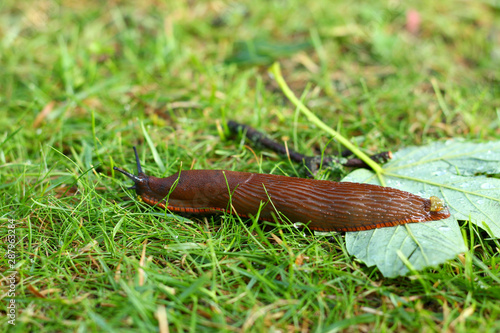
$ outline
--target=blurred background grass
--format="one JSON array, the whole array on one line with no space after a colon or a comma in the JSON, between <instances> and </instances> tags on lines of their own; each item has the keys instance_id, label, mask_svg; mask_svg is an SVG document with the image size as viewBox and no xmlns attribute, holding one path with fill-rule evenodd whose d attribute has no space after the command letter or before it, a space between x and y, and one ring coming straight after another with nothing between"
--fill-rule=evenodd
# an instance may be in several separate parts
<instances>
[{"instance_id":1,"label":"blurred background grass","mask_svg":"<svg viewBox=\"0 0 500 333\"><path fill-rule=\"evenodd\" d=\"M299 95L311 84L306 100L313 110L334 127L340 122L344 131L362 141L370 148L423 142L440 137L490 138L499 134L499 47L496 7L488 2L468 1L443 1L439 5L423 1L415 9L399 2L364 2L353 4L341 1L271 1L228 2L216 1L185 2L181 1L107 2L3 1L1 27L2 96L1 107L8 120L3 123L4 131L11 131L19 127L32 127L38 115L36 142L53 141L53 132L43 133L44 125L62 132L60 142L70 145L89 129L88 114L93 109L99 121L112 122L118 114L156 122L160 128L177 123L168 117L191 119L211 125L229 115L270 131L290 127L293 112L276 90L276 86L266 73L266 66L276 59L283 62L286 78ZM408 13L415 13L420 24L410 33ZM77 131L65 132L64 127L75 124L83 133ZM39 112L53 102L52 110L42 117ZM109 133L118 129L104 127Z\"/></svg>"},{"instance_id":2,"label":"blurred background grass","mask_svg":"<svg viewBox=\"0 0 500 333\"><path fill-rule=\"evenodd\" d=\"M257 157L239 141L224 141L223 123L231 118L265 131L299 151L309 155L320 152L331 140L296 114L266 70L273 61L279 61L288 84L319 117L367 151L374 152L446 138L490 140L500 137L500 7L496 1L424 1L411 4L399 1L190 1L1 1L0 6L0 106L2 217L15 219L22 226L18 229L21 281L18 287L20 330L113 329L156 329L159 320L152 314L167 305L172 330L304 330L341 329L354 325L360 330L458 330L468 324L482 329L494 327L498 306L483 294L467 301L471 278L457 278L462 272L458 261L441 271L427 273L424 290L407 280L386 280L375 271L352 262L339 245L294 235L293 251L308 256L312 278L307 271L300 277L321 288L284 293L265 286L286 278L288 265L277 273L270 268L296 260L285 251L268 262L259 262L244 245L252 240L236 222L230 227L212 219L208 227L165 226L162 217L126 214L135 208L121 207L123 178L111 179L113 164L134 170L131 145L138 145L146 171L157 176L169 174L180 167L239 170L294 174L291 167L271 153L256 150ZM144 240L148 240L148 255L155 256L148 287L133 288ZM212 232L225 251L216 249L204 258L195 244L206 244L205 232ZM209 260L223 278L206 277L204 260L193 259L186 273L185 256ZM458 285L446 285L442 299L432 301L428 291L438 293L437 281L459 279ZM156 163L144 142L145 132L151 137L166 167ZM272 275L271 280L254 280L251 262ZM409 312L400 313L392 294L407 297ZM174 239L173 234L182 251L166 255L163 247ZM228 243L238 249L229 263L216 261L226 255ZM479 308L468 323L461 309ZM337 151L337 145L330 143L327 152ZM212 297L208 303L201 301L208 292ZM49 298L40 298L28 286ZM229 284L227 274L238 276ZM338 285L337 274L346 274ZM290 277L289 285L301 285ZM257 309L269 309L269 317ZM261 289L248 288L256 282ZM122 278L115 276L125 267Z\"/></svg>"}]
</instances>

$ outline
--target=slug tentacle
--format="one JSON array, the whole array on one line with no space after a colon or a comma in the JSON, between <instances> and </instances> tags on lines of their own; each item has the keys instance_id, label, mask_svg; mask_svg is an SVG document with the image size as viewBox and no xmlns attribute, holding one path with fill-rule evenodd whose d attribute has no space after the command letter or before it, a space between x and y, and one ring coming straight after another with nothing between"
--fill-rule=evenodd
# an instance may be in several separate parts
<instances>
[{"instance_id":1,"label":"slug tentacle","mask_svg":"<svg viewBox=\"0 0 500 333\"><path fill-rule=\"evenodd\" d=\"M134 181L134 185L128 188L129 189L135 189L140 196L142 192L147 192L149 188L148 181L149 183L149 176L143 173L138 155L135 145L133 148L135 155L138 174L137 176L117 167L113 167L113 169L125 175L129 178Z\"/></svg>"},{"instance_id":2,"label":"slug tentacle","mask_svg":"<svg viewBox=\"0 0 500 333\"><path fill-rule=\"evenodd\" d=\"M136 183L137 183L141 182L141 178L117 167L114 167L113 169L120 172L121 173L125 175L131 179Z\"/></svg>"},{"instance_id":3,"label":"slug tentacle","mask_svg":"<svg viewBox=\"0 0 500 333\"><path fill-rule=\"evenodd\" d=\"M137 193L146 203L176 212L201 214L219 212L235 213L243 217L255 216L259 213L259 219L273 221L277 211L284 215L288 221L306 223L310 229L324 231L355 231L392 226L413 222L433 221L448 218L450 214L443 201L438 198L425 199L405 191L376 185L297 178L275 175L249 173L220 170L192 170L182 171L169 177L161 178L145 175L141 168L137 152L134 148L138 172L137 176L118 168L114 168L134 181L134 187Z\"/></svg>"},{"instance_id":4,"label":"slug tentacle","mask_svg":"<svg viewBox=\"0 0 500 333\"><path fill-rule=\"evenodd\" d=\"M136 163L138 174L143 174L143 173L140 162L138 155L137 150L135 146L133 146L133 148L136 160Z\"/></svg>"}]
</instances>

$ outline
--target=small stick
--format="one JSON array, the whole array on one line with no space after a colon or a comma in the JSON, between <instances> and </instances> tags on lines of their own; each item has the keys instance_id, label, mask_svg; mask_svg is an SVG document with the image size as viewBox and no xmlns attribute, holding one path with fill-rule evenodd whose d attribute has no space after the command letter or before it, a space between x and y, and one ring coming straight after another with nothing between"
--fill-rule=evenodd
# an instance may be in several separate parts
<instances>
[{"instance_id":1,"label":"small stick","mask_svg":"<svg viewBox=\"0 0 500 333\"><path fill-rule=\"evenodd\" d=\"M247 138L256 143L262 146L270 149L277 153L285 156L289 155L291 159L295 162L302 163L306 156L284 146L276 141L269 138L264 134L249 126L230 120L227 123L228 127L232 133L237 134L240 132L245 134Z\"/></svg>"},{"instance_id":2,"label":"small stick","mask_svg":"<svg viewBox=\"0 0 500 333\"><path fill-rule=\"evenodd\" d=\"M304 163L306 167L312 175L317 173L321 164L327 165L337 163L347 167L364 168L370 168L365 162L357 158L353 158L342 161L338 158L329 156L324 157L318 156L307 156L297 152L271 139L264 134L249 126L230 120L226 123L229 129L233 134L244 133L252 141L264 147L268 148L281 155L289 156L292 161L300 163ZM378 163L384 163L392 158L392 154L390 151L386 151L370 156L370 158ZM353 154L348 150L344 150L341 154L341 156L345 157Z\"/></svg>"}]
</instances>

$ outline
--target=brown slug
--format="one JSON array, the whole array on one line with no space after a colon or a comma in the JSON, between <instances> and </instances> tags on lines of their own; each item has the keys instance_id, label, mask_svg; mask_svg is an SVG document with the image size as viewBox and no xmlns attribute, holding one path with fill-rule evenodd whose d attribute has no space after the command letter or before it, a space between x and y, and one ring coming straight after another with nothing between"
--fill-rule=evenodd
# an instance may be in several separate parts
<instances>
[{"instance_id":1,"label":"brown slug","mask_svg":"<svg viewBox=\"0 0 500 333\"><path fill-rule=\"evenodd\" d=\"M142 171L137 152L134 148L138 172L137 176L116 167L113 168L136 182L133 187L144 202L173 212L188 213L204 213L225 212L238 215L242 217L258 216L260 220L299 222L307 225L311 230L324 231L357 231L399 225L412 222L432 221L447 218L450 214L443 201L436 197L425 199L410 193L392 188L368 184L307 179L265 174L218 170L192 170L182 171L169 177L163 178L148 176Z\"/></svg>"}]
</instances>

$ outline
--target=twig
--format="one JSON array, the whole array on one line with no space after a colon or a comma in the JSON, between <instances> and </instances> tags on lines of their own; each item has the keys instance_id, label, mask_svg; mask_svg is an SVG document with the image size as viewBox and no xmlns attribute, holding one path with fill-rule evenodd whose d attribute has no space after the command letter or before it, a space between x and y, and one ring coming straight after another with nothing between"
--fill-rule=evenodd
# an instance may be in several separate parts
<instances>
[{"instance_id":1,"label":"twig","mask_svg":"<svg viewBox=\"0 0 500 333\"><path fill-rule=\"evenodd\" d=\"M336 157L328 156L323 157L319 156L307 156L288 148L276 141L271 139L264 134L249 126L230 120L227 123L229 130L234 134L242 133L253 142L264 147L268 148L281 155L289 156L292 161L299 163L303 163L311 174L312 175L316 174L322 164L324 165L339 164L347 167L362 168L372 168L359 158L341 159ZM392 154L390 151L386 151L370 156L371 159L378 163L384 163L392 158ZM353 154L348 149L342 152L342 158Z\"/></svg>"}]
</instances>

